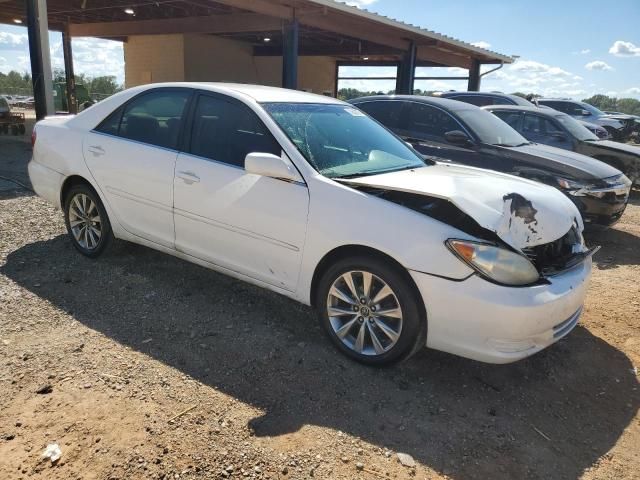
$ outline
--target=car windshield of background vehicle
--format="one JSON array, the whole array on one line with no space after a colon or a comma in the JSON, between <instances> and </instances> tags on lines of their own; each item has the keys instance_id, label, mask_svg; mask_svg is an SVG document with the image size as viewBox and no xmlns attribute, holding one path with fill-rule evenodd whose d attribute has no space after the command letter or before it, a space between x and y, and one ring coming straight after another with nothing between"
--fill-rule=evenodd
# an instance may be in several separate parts
<instances>
[{"instance_id":1,"label":"car windshield of background vehicle","mask_svg":"<svg viewBox=\"0 0 640 480\"><path fill-rule=\"evenodd\" d=\"M512 147L524 145L530 143L526 139L506 123L501 120L493 114L481 109L463 109L455 112L467 125L480 140L482 142L487 144Z\"/></svg>"},{"instance_id":2,"label":"car windshield of background vehicle","mask_svg":"<svg viewBox=\"0 0 640 480\"><path fill-rule=\"evenodd\" d=\"M606 114L597 108L589 104L585 103L580 104L582 108L588 111L592 114L596 116L601 116L606 115Z\"/></svg>"},{"instance_id":3,"label":"car windshield of background vehicle","mask_svg":"<svg viewBox=\"0 0 640 480\"><path fill-rule=\"evenodd\" d=\"M357 177L414 168L424 167L427 163L404 143L375 121L356 108L349 105L285 103L267 103L262 105L311 165L324 175L331 178Z\"/></svg>"},{"instance_id":4,"label":"car windshield of background vehicle","mask_svg":"<svg viewBox=\"0 0 640 480\"><path fill-rule=\"evenodd\" d=\"M584 141L596 141L600 139L576 120L568 115L559 115L555 117L573 136L579 140Z\"/></svg>"}]
</instances>

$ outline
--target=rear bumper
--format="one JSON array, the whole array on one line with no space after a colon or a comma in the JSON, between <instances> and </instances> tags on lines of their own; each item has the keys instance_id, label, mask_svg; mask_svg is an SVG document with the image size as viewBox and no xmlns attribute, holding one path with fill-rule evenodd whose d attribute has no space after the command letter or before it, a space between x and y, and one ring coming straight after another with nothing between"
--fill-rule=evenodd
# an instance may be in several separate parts
<instances>
[{"instance_id":1,"label":"rear bumper","mask_svg":"<svg viewBox=\"0 0 640 480\"><path fill-rule=\"evenodd\" d=\"M60 201L60 197L61 187L65 177L58 172L32 160L28 163L28 172L30 180L36 194L53 204L57 208L61 208Z\"/></svg>"},{"instance_id":2,"label":"rear bumper","mask_svg":"<svg viewBox=\"0 0 640 480\"><path fill-rule=\"evenodd\" d=\"M475 275L463 281L454 281L416 272L410 272L423 297L427 313L428 329L427 347L490 363L509 363L530 356L554 343L569 333L577 324L582 308L593 261L589 257L583 263L564 273L550 278L550 284L527 287L506 287L493 284Z\"/></svg>"}]
</instances>

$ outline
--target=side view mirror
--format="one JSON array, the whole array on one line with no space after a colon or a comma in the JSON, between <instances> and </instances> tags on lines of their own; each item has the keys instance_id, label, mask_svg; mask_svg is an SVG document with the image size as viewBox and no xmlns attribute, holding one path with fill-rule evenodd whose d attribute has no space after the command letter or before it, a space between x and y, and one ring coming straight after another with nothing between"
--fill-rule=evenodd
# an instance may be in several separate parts
<instances>
[{"instance_id":1,"label":"side view mirror","mask_svg":"<svg viewBox=\"0 0 640 480\"><path fill-rule=\"evenodd\" d=\"M579 111L579 114L582 116L589 116L592 114L587 110L582 109L582 110Z\"/></svg>"},{"instance_id":2,"label":"side view mirror","mask_svg":"<svg viewBox=\"0 0 640 480\"><path fill-rule=\"evenodd\" d=\"M455 130L446 132L444 136L447 141L448 142L454 145L461 146L468 146L472 144L471 140L466 133L460 130Z\"/></svg>"},{"instance_id":3,"label":"side view mirror","mask_svg":"<svg viewBox=\"0 0 640 480\"><path fill-rule=\"evenodd\" d=\"M297 181L301 180L299 175L293 166L288 165L281 157L268 153L254 152L246 155L245 160L245 172L257 175L289 181Z\"/></svg>"}]
</instances>

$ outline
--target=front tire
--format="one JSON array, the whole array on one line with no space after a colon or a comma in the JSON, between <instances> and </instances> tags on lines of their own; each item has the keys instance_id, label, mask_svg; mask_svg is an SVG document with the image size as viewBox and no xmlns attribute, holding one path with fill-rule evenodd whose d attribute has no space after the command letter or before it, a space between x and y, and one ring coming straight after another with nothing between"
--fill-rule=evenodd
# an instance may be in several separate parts
<instances>
[{"instance_id":1,"label":"front tire","mask_svg":"<svg viewBox=\"0 0 640 480\"><path fill-rule=\"evenodd\" d=\"M91 258L95 258L102 254L111 243L113 239L110 223L105 209L100 199L94 190L90 186L83 184L72 186L65 198L64 209L66 229L74 246L81 254Z\"/></svg>"},{"instance_id":2,"label":"front tire","mask_svg":"<svg viewBox=\"0 0 640 480\"><path fill-rule=\"evenodd\" d=\"M340 260L326 271L318 284L316 303L321 324L337 348L351 358L365 364L379 366L389 365L407 359L426 345L427 324L422 303L408 273L377 258L365 257L355 257Z\"/></svg>"}]
</instances>

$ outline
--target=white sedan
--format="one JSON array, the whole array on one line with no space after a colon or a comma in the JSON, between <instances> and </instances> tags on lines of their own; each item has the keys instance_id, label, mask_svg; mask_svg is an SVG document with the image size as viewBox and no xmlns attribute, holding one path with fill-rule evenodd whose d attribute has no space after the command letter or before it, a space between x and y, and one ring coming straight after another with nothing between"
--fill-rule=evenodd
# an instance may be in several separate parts
<instances>
[{"instance_id":1,"label":"white sedan","mask_svg":"<svg viewBox=\"0 0 640 480\"><path fill-rule=\"evenodd\" d=\"M371 118L350 105L328 97L263 86L203 83L171 83L141 86L121 92L75 116L50 117L38 123L33 135L34 149L28 172L37 193L63 210L70 239L78 252L97 258L115 238L142 244L255 284L315 307L328 335L341 351L360 362L378 365L401 361L425 346L485 362L504 363L518 360L545 348L571 331L580 316L591 267L591 253L583 242L581 217L572 203L556 189L503 174L466 167L442 165L426 160Z\"/></svg>"}]
</instances>

